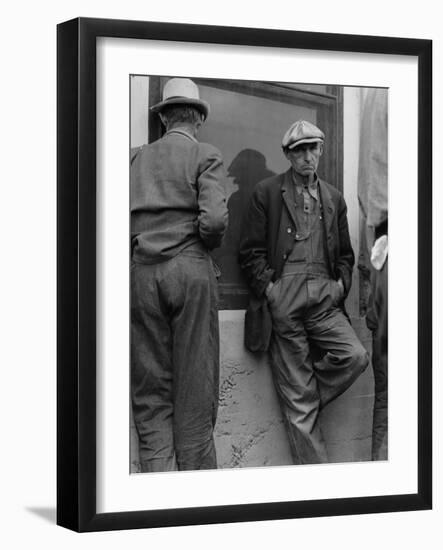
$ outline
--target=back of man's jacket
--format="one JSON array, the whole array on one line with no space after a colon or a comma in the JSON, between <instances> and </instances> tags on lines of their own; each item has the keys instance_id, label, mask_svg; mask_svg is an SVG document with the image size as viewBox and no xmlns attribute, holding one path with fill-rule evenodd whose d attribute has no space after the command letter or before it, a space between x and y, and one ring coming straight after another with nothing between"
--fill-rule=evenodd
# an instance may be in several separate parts
<instances>
[{"instance_id":1,"label":"back of man's jacket","mask_svg":"<svg viewBox=\"0 0 443 550\"><path fill-rule=\"evenodd\" d=\"M165 134L161 139L149 145L143 146L136 154L131 165L131 232L133 260L137 262L152 264L170 259L184 249L194 245L211 249L220 245L227 223L226 197L223 183L224 171L221 153L212 145L200 143L183 129L173 129Z\"/></svg>"}]
</instances>

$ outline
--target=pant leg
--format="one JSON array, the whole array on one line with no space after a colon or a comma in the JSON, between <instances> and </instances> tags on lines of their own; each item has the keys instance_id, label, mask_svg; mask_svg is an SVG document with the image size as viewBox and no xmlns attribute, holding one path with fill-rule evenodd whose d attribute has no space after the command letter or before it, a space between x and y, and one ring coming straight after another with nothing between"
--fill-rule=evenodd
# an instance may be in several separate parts
<instances>
[{"instance_id":1,"label":"pant leg","mask_svg":"<svg viewBox=\"0 0 443 550\"><path fill-rule=\"evenodd\" d=\"M217 413L219 381L219 343L216 278L209 256L198 252L183 253L168 261L154 266L138 265L132 270L132 378L131 383L134 418L140 441L140 458L142 471L163 471L171 469L191 470L217 468L213 431Z\"/></svg>"},{"instance_id":2,"label":"pant leg","mask_svg":"<svg viewBox=\"0 0 443 550\"><path fill-rule=\"evenodd\" d=\"M321 401L321 407L323 407L348 389L369 364L369 356L343 312L339 307L335 299L337 294L335 281L319 278L308 281L309 306L306 313L305 325L311 343L325 352L323 359L315 365L315 374L318 384Z\"/></svg>"},{"instance_id":3,"label":"pant leg","mask_svg":"<svg viewBox=\"0 0 443 550\"><path fill-rule=\"evenodd\" d=\"M372 453L371 451L372 460L387 460L387 440L388 416L387 412L388 404L388 397L387 384L388 380L387 363L387 349L382 349L380 340L375 332L373 339L373 351L372 360L374 376L374 385L375 393L374 397L373 414L372 445Z\"/></svg>"},{"instance_id":4,"label":"pant leg","mask_svg":"<svg viewBox=\"0 0 443 550\"><path fill-rule=\"evenodd\" d=\"M133 264L131 268L131 393L134 421L139 437L139 456L142 472L177 470L175 455L173 435L173 379L172 356L172 339L166 311L159 292L164 265L152 265Z\"/></svg>"},{"instance_id":5,"label":"pant leg","mask_svg":"<svg viewBox=\"0 0 443 550\"><path fill-rule=\"evenodd\" d=\"M165 284L171 301L170 317L171 321L174 417L173 422L174 442L178 468L182 470L215 469L217 465L213 431L217 415L219 384L219 334L217 300L217 283L212 262L209 256L202 253L189 251L176 256L174 270L170 272Z\"/></svg>"},{"instance_id":6,"label":"pant leg","mask_svg":"<svg viewBox=\"0 0 443 550\"><path fill-rule=\"evenodd\" d=\"M372 442L372 460L387 460L388 452L387 444L388 416L388 367L387 363L388 355L388 303L387 299L388 285L388 265L386 261L382 269L373 273L372 285L375 326L373 332L373 353L372 360L374 375L374 396L373 419Z\"/></svg>"},{"instance_id":7,"label":"pant leg","mask_svg":"<svg viewBox=\"0 0 443 550\"><path fill-rule=\"evenodd\" d=\"M328 462L328 457L318 418L320 407L320 397L316 378L314 372L308 339L304 326L303 316L307 298L305 276L289 276L281 279L278 285L278 294L269 302L273 319L273 332L270 348L270 354L273 376L287 430L294 463L308 464Z\"/></svg>"}]
</instances>

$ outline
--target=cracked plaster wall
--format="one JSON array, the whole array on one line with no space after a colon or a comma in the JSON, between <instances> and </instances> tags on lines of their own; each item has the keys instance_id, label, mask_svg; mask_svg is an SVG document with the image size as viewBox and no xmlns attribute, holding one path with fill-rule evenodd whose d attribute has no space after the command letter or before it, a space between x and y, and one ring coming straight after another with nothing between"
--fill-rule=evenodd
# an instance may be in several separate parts
<instances>
[{"instance_id":1,"label":"cracked plaster wall","mask_svg":"<svg viewBox=\"0 0 443 550\"><path fill-rule=\"evenodd\" d=\"M292 464L286 433L272 380L270 368L266 355L259 356L250 353L243 347L243 333L244 311L221 311L220 315L221 333L221 379L219 412L215 435L219 466L223 468L264 466ZM321 421L331 462L338 462L370 460L373 392L372 369L369 368L348 391L323 410L321 417ZM353 319L353 324L363 342L369 347L369 336L361 322Z\"/></svg>"}]
</instances>

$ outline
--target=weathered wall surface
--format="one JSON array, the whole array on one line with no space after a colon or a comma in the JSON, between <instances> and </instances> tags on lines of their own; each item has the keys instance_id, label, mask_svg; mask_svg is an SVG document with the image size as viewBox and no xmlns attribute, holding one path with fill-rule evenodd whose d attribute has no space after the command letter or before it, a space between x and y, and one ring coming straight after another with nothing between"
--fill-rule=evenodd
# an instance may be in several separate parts
<instances>
[{"instance_id":1,"label":"weathered wall surface","mask_svg":"<svg viewBox=\"0 0 443 550\"><path fill-rule=\"evenodd\" d=\"M215 438L219 467L226 468L291 464L291 456L276 394L273 385L270 369L265 355L253 355L245 349L243 343L243 329L244 311L221 311L220 315L221 335L221 377L219 411L215 434Z\"/></svg>"},{"instance_id":2,"label":"weathered wall surface","mask_svg":"<svg viewBox=\"0 0 443 550\"><path fill-rule=\"evenodd\" d=\"M219 468L232 468L285 465L292 464L289 446L266 355L250 354L243 346L243 331L244 311L220 311L221 362L221 374L219 410L215 436ZM321 415L321 421L331 462L341 462L370 460L373 392L372 368L368 369L349 390L325 408ZM132 427L131 448L131 468L133 472L138 471L137 454L137 435ZM368 332L361 321L354 319L353 324L363 342L369 349L370 345Z\"/></svg>"},{"instance_id":3,"label":"weathered wall surface","mask_svg":"<svg viewBox=\"0 0 443 550\"><path fill-rule=\"evenodd\" d=\"M224 468L279 465L292 463L287 439L267 357L249 353L243 346L243 311L221 311L220 315L221 325L221 385L219 414L215 434L219 466ZM370 460L372 419L373 385L372 372L369 368L348 391L324 409L321 415L321 421L331 462L340 462ZM369 348L368 334L361 322L354 321L354 325L364 343Z\"/></svg>"}]
</instances>

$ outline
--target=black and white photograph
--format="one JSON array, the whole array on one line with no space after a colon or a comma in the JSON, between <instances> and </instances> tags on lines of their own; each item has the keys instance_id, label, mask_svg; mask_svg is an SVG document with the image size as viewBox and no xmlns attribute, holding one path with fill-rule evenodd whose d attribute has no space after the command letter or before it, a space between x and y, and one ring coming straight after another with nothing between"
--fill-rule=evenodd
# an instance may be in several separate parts
<instances>
[{"instance_id":1,"label":"black and white photograph","mask_svg":"<svg viewBox=\"0 0 443 550\"><path fill-rule=\"evenodd\" d=\"M389 460L388 367L388 168L389 89L378 87L344 86L318 83L213 79L190 76L131 74L129 79L130 139L130 391L131 418L129 460L131 473L271 467Z\"/></svg>"}]
</instances>

